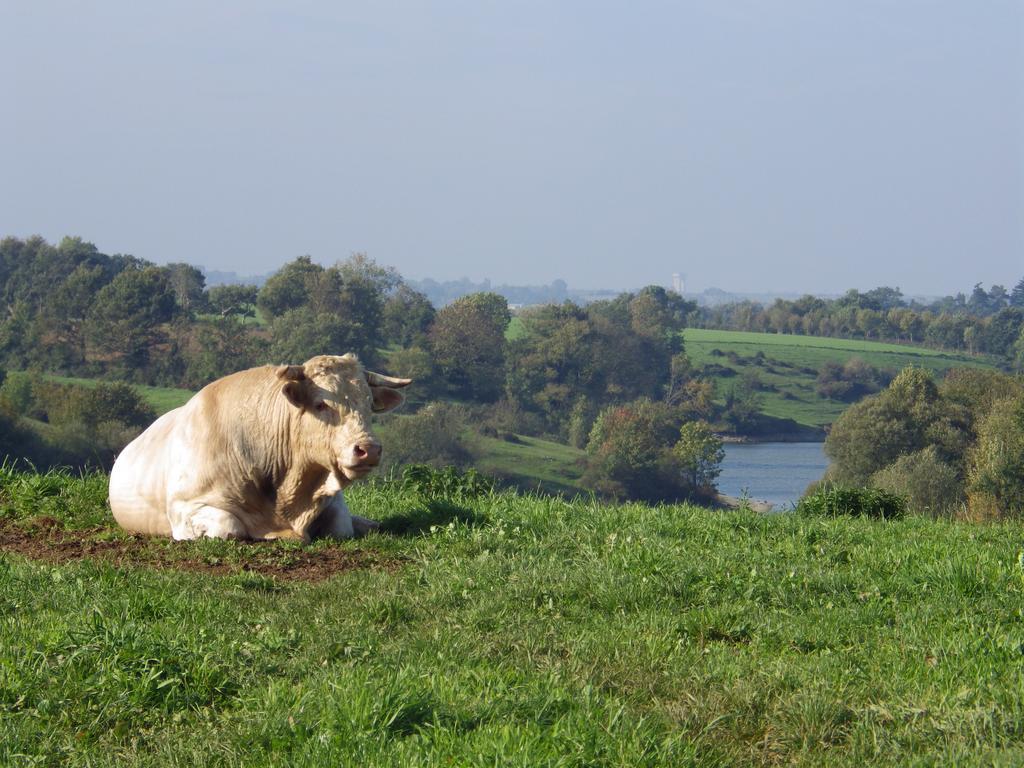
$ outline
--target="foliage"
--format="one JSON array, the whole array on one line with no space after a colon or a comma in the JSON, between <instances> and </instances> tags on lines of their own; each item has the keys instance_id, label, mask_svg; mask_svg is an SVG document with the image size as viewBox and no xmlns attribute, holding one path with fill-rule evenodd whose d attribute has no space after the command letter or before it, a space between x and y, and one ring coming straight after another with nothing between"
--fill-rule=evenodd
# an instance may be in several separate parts
<instances>
[{"instance_id":1,"label":"foliage","mask_svg":"<svg viewBox=\"0 0 1024 768\"><path fill-rule=\"evenodd\" d=\"M721 471L721 464L725 457L725 452L721 439L714 434L707 423L700 421L688 421L681 426L678 440L672 449L689 486L700 489L713 489L717 478Z\"/></svg>"},{"instance_id":2,"label":"foliage","mask_svg":"<svg viewBox=\"0 0 1024 768\"><path fill-rule=\"evenodd\" d=\"M825 442L825 452L833 462L833 472L838 481L854 485L868 483L872 475L891 464L902 455L915 452L934 444L941 458L956 467L962 467L970 438L969 418L963 409L941 398L938 388L928 372L921 369L907 368L896 377L886 390L851 407L836 421Z\"/></svg>"},{"instance_id":3,"label":"foliage","mask_svg":"<svg viewBox=\"0 0 1024 768\"><path fill-rule=\"evenodd\" d=\"M996 402L979 426L977 443L970 458L969 512L974 519L983 519L1024 516L1024 395L1019 394Z\"/></svg>"},{"instance_id":4,"label":"foliage","mask_svg":"<svg viewBox=\"0 0 1024 768\"><path fill-rule=\"evenodd\" d=\"M1003 286L993 285L988 291L977 283L969 298L963 294L945 297L928 305L906 301L899 289L884 286L865 292L850 290L838 299L826 300L808 295L795 300L778 299L768 307L752 302L741 302L702 308L695 316L702 327L733 330L807 335L851 339L873 339L915 343L923 342L946 349L966 351L971 354L990 354L1006 359L1013 355L1012 347L1024 321L1018 287L1010 295Z\"/></svg>"},{"instance_id":5,"label":"foliage","mask_svg":"<svg viewBox=\"0 0 1024 768\"><path fill-rule=\"evenodd\" d=\"M504 383L505 351L505 331L510 319L507 303L503 297L490 293L479 293L461 298L438 311L429 332L429 346L435 362L451 392L454 396L486 402L493 402L500 398Z\"/></svg>"},{"instance_id":6,"label":"foliage","mask_svg":"<svg viewBox=\"0 0 1024 768\"><path fill-rule=\"evenodd\" d=\"M831 485L821 488L802 498L795 509L798 514L822 517L860 516L884 519L896 519L904 516L908 505L904 498L888 491L876 488L866 487L859 488L836 485Z\"/></svg>"},{"instance_id":7,"label":"foliage","mask_svg":"<svg viewBox=\"0 0 1024 768\"><path fill-rule=\"evenodd\" d=\"M679 435L678 417L668 405L648 400L639 400L628 405L607 407L599 414L592 429L587 448L590 458L583 481L586 486L612 498L635 498L650 501L684 498L694 488L686 484L682 467L672 448Z\"/></svg>"},{"instance_id":8,"label":"foliage","mask_svg":"<svg viewBox=\"0 0 1024 768\"><path fill-rule=\"evenodd\" d=\"M891 464L875 473L871 479L872 486L906 499L909 509L916 513L937 517L954 515L963 504L964 496L963 478L957 468L942 458L934 444L919 451L901 455Z\"/></svg>"},{"instance_id":9,"label":"foliage","mask_svg":"<svg viewBox=\"0 0 1024 768\"><path fill-rule=\"evenodd\" d=\"M403 283L397 287L384 303L382 315L383 321L383 335L388 342L406 347L422 343L436 315L435 309L425 295Z\"/></svg>"},{"instance_id":10,"label":"foliage","mask_svg":"<svg viewBox=\"0 0 1024 768\"><path fill-rule=\"evenodd\" d=\"M166 337L160 330L161 325L171 320L176 310L175 296L165 273L158 267L149 267L125 269L98 292L86 318L87 337L91 346L101 354L109 356L110 361L128 373L147 368L154 347Z\"/></svg>"},{"instance_id":11,"label":"foliage","mask_svg":"<svg viewBox=\"0 0 1024 768\"><path fill-rule=\"evenodd\" d=\"M434 467L465 466L471 461L472 455L470 444L465 434L467 427L464 410L457 405L435 402L410 415L396 414L383 419L377 430L385 447L383 456L388 466L399 466L407 464L427 464Z\"/></svg>"},{"instance_id":12,"label":"foliage","mask_svg":"<svg viewBox=\"0 0 1024 768\"><path fill-rule=\"evenodd\" d=\"M653 287L636 294L624 294L614 301L591 303L584 308L571 303L537 307L521 313L521 332L509 346L507 384L508 398L542 417L551 433L567 436L571 430L578 445L586 425L602 407L641 398L660 399L666 394L673 357L681 348L679 332L692 305L675 295Z\"/></svg>"},{"instance_id":13,"label":"foliage","mask_svg":"<svg viewBox=\"0 0 1024 768\"><path fill-rule=\"evenodd\" d=\"M234 372L270 362L269 342L263 337L249 332L240 314L229 312L221 316L205 318L195 322L183 350L186 369L181 379L184 385L193 389L198 389L216 379ZM283 360L309 359L296 356L277 358Z\"/></svg>"},{"instance_id":14,"label":"foliage","mask_svg":"<svg viewBox=\"0 0 1024 768\"><path fill-rule=\"evenodd\" d=\"M826 397L845 402L854 402L879 391L893 379L892 373L875 368L858 357L852 357L843 364L830 361L825 363L818 374L816 392L822 397Z\"/></svg>"},{"instance_id":15,"label":"foliage","mask_svg":"<svg viewBox=\"0 0 1024 768\"><path fill-rule=\"evenodd\" d=\"M207 302L211 310L223 317L233 316L246 317L255 317L255 311L257 303L258 289L253 285L219 285L210 288L207 294Z\"/></svg>"}]
</instances>

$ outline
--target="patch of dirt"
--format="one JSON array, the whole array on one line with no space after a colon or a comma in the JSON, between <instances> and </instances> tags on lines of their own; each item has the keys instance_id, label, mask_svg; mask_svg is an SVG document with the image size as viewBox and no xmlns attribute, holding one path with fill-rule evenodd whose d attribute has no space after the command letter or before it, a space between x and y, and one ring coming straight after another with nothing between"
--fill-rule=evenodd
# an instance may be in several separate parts
<instances>
[{"instance_id":1,"label":"patch of dirt","mask_svg":"<svg viewBox=\"0 0 1024 768\"><path fill-rule=\"evenodd\" d=\"M304 549L271 541L247 542L232 542L229 557L202 553L195 543L125 534L116 529L101 527L65 530L61 520L44 516L18 523L0 518L0 551L11 552L36 560L57 563L86 559L104 560L119 566L191 571L222 575L249 573L295 581L321 581L343 572L358 569L395 571L403 565L404 559L368 551L354 551L331 546L316 546Z\"/></svg>"}]
</instances>

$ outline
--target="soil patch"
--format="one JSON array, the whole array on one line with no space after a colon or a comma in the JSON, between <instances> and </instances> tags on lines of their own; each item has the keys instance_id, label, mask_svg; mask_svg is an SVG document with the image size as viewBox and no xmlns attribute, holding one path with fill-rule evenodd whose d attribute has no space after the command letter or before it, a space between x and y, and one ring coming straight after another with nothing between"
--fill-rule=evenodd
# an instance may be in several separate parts
<instances>
[{"instance_id":1,"label":"soil patch","mask_svg":"<svg viewBox=\"0 0 1024 768\"><path fill-rule=\"evenodd\" d=\"M403 565L404 559L375 552L353 550L330 544L299 548L271 541L226 543L216 554L201 551L201 544L126 534L118 529L103 527L66 530L60 520L46 516L18 523L0 518L0 550L51 563L61 563L89 558L108 561L118 566L195 571L220 575L253 573L285 580L306 581L321 581L343 572L357 569L396 570Z\"/></svg>"}]
</instances>

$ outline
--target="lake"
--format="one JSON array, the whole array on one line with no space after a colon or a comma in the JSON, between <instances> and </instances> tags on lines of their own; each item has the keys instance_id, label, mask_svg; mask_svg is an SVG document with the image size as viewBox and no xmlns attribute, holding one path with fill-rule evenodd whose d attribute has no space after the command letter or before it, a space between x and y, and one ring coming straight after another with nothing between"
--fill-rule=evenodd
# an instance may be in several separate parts
<instances>
[{"instance_id":1,"label":"lake","mask_svg":"<svg viewBox=\"0 0 1024 768\"><path fill-rule=\"evenodd\" d=\"M804 492L809 484L821 478L829 463L823 451L823 443L762 443L740 444L725 444L725 457L717 483L720 493L739 498L745 493L752 499L770 501L776 510L789 509Z\"/></svg>"}]
</instances>

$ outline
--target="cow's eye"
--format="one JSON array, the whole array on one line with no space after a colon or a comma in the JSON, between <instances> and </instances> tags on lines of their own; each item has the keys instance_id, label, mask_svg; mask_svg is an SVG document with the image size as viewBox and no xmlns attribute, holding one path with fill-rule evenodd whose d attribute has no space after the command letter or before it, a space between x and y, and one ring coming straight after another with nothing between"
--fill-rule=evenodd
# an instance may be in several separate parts
<instances>
[{"instance_id":1,"label":"cow's eye","mask_svg":"<svg viewBox=\"0 0 1024 768\"><path fill-rule=\"evenodd\" d=\"M316 410L321 412L329 409L329 405L323 401L321 401L316 404Z\"/></svg>"}]
</instances>

